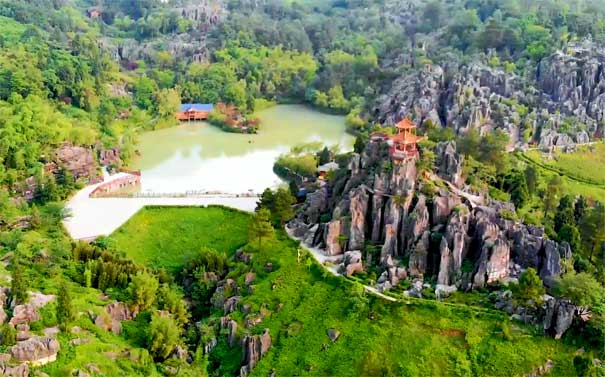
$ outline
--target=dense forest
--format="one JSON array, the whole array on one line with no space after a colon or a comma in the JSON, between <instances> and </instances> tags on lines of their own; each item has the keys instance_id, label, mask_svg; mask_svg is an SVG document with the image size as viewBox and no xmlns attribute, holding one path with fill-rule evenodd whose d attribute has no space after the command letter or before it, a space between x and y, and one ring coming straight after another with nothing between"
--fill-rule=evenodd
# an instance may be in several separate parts
<instances>
[{"instance_id":1,"label":"dense forest","mask_svg":"<svg viewBox=\"0 0 605 377\"><path fill-rule=\"evenodd\" d=\"M527 307L521 326L533 326L531 332L513 336L509 319L498 322L498 335L481 334L509 344L490 347L467 335L468 352L448 358L447 375L526 375L546 363L545 351L514 349L513 343L539 348L542 342L563 355L558 375L603 376L603 339L605 335L605 192L597 164L582 147L601 140L605 132L605 77L605 0L450 0L446 1L346 0L217 0L199 1L177 0L0 0L0 279L4 311L12 316L28 301L28 290L55 294L58 300L42 308L25 332L58 326L63 354L41 369L52 375L70 375L86 369L93 375L235 375L240 374L242 347L230 339L233 325L220 322L229 299L248 286L248 273L256 271L260 289L246 293L253 310L276 313L269 321L275 343L285 342L258 366L257 374L296 367L309 375L325 375L327 366L310 355L317 352L296 336L304 331L300 321L278 313L278 300L318 304L328 302L327 291L343 300L331 309L346 312L341 323L359 323L371 317L397 329L401 315L356 288L379 279L383 267L377 257L384 238L360 246L370 266L353 280L353 288L333 280L307 258L303 269L299 259L277 255L281 249L301 253L281 232L285 223L305 209L304 198L291 210L302 183L313 180L317 165L335 160L341 168L326 177L333 197L313 222L329 224L339 195L346 196L357 178L346 172L353 155L336 153L323 146L302 147L280 157L274 169L290 182L290 189L266 190L252 219L237 219L239 238L207 247L175 270L143 264L126 257L123 244L108 236L89 243L71 241L60 223L69 215L63 203L75 190L100 179L102 170L126 170L137 153L137 138L142 132L176 125L174 114L182 103L224 103L247 115L276 104L303 103L320 111L344 116L348 130L356 136L355 154L369 156L372 132L394 134L393 124L405 117L415 120L423 137L417 164L420 195L433 199L447 187L431 181L431 172L439 170L441 147L451 141L464 160L461 164L465 188L511 205L499 213L505 220L543 228L544 238L568 246L573 257L565 258L562 275L550 283L529 267L511 289L515 305ZM544 294L570 301L590 314L588 322L577 319L555 347L541 328L530 321ZM363 328L382 349L352 359L333 363L350 363L349 375L424 375L389 355L390 349L382 343L386 335L364 321ZM96 334L93 346L108 352L112 345L126 354L97 373L87 365L105 357L99 353L87 360L74 351L74 327ZM527 149L562 147L586 152L588 157L564 172L534 158ZM128 307L121 335L113 334L111 319L92 320L82 313L102 310L100 294ZM524 370L481 369L481 351L496 353L503 348L512 359L528 351L527 359L517 362ZM451 304L492 310L495 288L483 287L472 292L452 295ZM270 281L280 266L297 271L291 276L310 292L270 293L283 283ZM5 320L0 328L0 351L9 352L24 329ZM433 318L461 325L464 314L421 302L413 315L451 314L451 319ZM374 163L366 175L391 174L397 168L385 160ZM263 337L262 317L246 339L253 342ZM19 367L3 361L0 374L17 375ZM258 260L245 264L235 250L258 254ZM286 344L314 362L295 361ZM493 314L476 320L487 329ZM233 321L244 322L244 313L236 311ZM410 289L410 279L393 290ZM435 295L425 291L424 300L434 302ZM317 185L308 185L309 192L319 191Z\"/></svg>"}]
</instances>

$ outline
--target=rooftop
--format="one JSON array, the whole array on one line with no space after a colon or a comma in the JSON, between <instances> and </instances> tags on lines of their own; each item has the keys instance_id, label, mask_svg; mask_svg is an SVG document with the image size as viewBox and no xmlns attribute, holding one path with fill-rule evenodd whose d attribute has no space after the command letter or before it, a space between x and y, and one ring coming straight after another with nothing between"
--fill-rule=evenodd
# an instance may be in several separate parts
<instances>
[{"instance_id":1,"label":"rooftop","mask_svg":"<svg viewBox=\"0 0 605 377\"><path fill-rule=\"evenodd\" d=\"M188 103L186 104L182 104L180 108L180 112L184 112L193 110L194 111L205 111L209 112L213 110L214 106L213 104Z\"/></svg>"},{"instance_id":2,"label":"rooftop","mask_svg":"<svg viewBox=\"0 0 605 377\"><path fill-rule=\"evenodd\" d=\"M416 124L407 118L405 118L396 124L396 128L400 130L403 129L411 129L416 128Z\"/></svg>"},{"instance_id":3,"label":"rooftop","mask_svg":"<svg viewBox=\"0 0 605 377\"><path fill-rule=\"evenodd\" d=\"M415 144L422 140L424 138L410 133L399 133L399 134L392 136L391 139L394 143L403 144Z\"/></svg>"}]
</instances>

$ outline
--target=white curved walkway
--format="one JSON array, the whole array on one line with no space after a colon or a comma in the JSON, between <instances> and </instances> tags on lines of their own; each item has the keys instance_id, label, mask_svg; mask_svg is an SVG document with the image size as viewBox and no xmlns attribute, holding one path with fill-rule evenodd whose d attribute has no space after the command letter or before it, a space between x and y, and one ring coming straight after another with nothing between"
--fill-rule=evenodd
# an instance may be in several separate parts
<instances>
[{"instance_id":1,"label":"white curved walkway","mask_svg":"<svg viewBox=\"0 0 605 377\"><path fill-rule=\"evenodd\" d=\"M150 198L89 198L90 193L101 184L124 177L126 173L119 173L106 178L104 182L86 187L78 192L67 202L66 207L71 215L64 222L64 226L72 238L78 240L89 240L104 235L109 235L123 224L143 207L152 205L175 206L197 206L220 205L250 212L254 211L258 197L241 197L213 195L196 197Z\"/></svg>"}]
</instances>

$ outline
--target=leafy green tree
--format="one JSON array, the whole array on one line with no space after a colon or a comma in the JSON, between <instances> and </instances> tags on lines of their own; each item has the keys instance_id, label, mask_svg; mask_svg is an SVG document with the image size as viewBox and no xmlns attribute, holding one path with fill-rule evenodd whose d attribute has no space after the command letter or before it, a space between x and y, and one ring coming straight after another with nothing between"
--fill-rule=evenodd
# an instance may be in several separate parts
<instances>
[{"instance_id":1,"label":"leafy green tree","mask_svg":"<svg viewBox=\"0 0 605 377\"><path fill-rule=\"evenodd\" d=\"M272 213L275 217L279 225L282 226L295 215L292 206L296 201L292 195L289 190L284 187L279 187L275 194L275 201Z\"/></svg>"},{"instance_id":2,"label":"leafy green tree","mask_svg":"<svg viewBox=\"0 0 605 377\"><path fill-rule=\"evenodd\" d=\"M558 233L563 226L575 224L574 207L574 197L567 195L560 199L554 218L554 230Z\"/></svg>"},{"instance_id":3,"label":"leafy green tree","mask_svg":"<svg viewBox=\"0 0 605 377\"><path fill-rule=\"evenodd\" d=\"M530 198L527 182L524 173L516 173L513 178L511 185L511 190L510 192L511 200L517 208L521 208L526 205Z\"/></svg>"},{"instance_id":4,"label":"leafy green tree","mask_svg":"<svg viewBox=\"0 0 605 377\"><path fill-rule=\"evenodd\" d=\"M589 212L580 222L579 226L584 244L584 250L589 251L589 260L593 263L593 257L598 257L595 259L602 261L601 263L597 263L597 265L601 270L605 270L605 243L605 206L603 203L597 202Z\"/></svg>"},{"instance_id":5,"label":"leafy green tree","mask_svg":"<svg viewBox=\"0 0 605 377\"><path fill-rule=\"evenodd\" d=\"M249 238L251 239L258 240L258 247L260 252L262 245L262 239L273 236L274 230L271 224L271 214L268 209L262 208L254 214L251 220L249 227Z\"/></svg>"},{"instance_id":6,"label":"leafy green tree","mask_svg":"<svg viewBox=\"0 0 605 377\"><path fill-rule=\"evenodd\" d=\"M565 274L556 282L555 289L555 293L559 296L567 298L571 300L577 305L595 308L605 309L605 289L591 274L586 272L576 273L572 271Z\"/></svg>"},{"instance_id":7,"label":"leafy green tree","mask_svg":"<svg viewBox=\"0 0 605 377\"><path fill-rule=\"evenodd\" d=\"M524 171L525 177L527 184L528 193L531 195L537 194L536 193L538 182L538 172L533 165L528 165Z\"/></svg>"},{"instance_id":8,"label":"leafy green tree","mask_svg":"<svg viewBox=\"0 0 605 377\"><path fill-rule=\"evenodd\" d=\"M586 217L588 210L588 204L585 197L583 196L579 196L575 202L574 207L574 218L576 223L580 223L584 217Z\"/></svg>"},{"instance_id":9,"label":"leafy green tree","mask_svg":"<svg viewBox=\"0 0 605 377\"><path fill-rule=\"evenodd\" d=\"M331 155L329 150L327 146L325 146L318 154L318 160L320 165L326 164L326 163L330 162L331 158Z\"/></svg>"},{"instance_id":10,"label":"leafy green tree","mask_svg":"<svg viewBox=\"0 0 605 377\"><path fill-rule=\"evenodd\" d=\"M130 297L130 302L133 312L138 313L146 310L150 308L155 304L157 297L157 293L159 285L157 278L153 275L147 272L138 272L132 279L128 286L127 290Z\"/></svg>"},{"instance_id":11,"label":"leafy green tree","mask_svg":"<svg viewBox=\"0 0 605 377\"><path fill-rule=\"evenodd\" d=\"M473 37L480 26L481 22L476 9L469 9L465 11L458 13L453 19L448 27L448 31L447 35L449 38L449 43L462 51L466 51L473 43Z\"/></svg>"},{"instance_id":12,"label":"leafy green tree","mask_svg":"<svg viewBox=\"0 0 605 377\"><path fill-rule=\"evenodd\" d=\"M509 140L509 136L501 130L495 131L497 132L489 133L483 137L481 143L478 148L479 153L479 157L482 162L490 164L496 167L499 172L503 171L507 165L508 159L508 155L506 152L506 147Z\"/></svg>"},{"instance_id":13,"label":"leafy green tree","mask_svg":"<svg viewBox=\"0 0 605 377\"><path fill-rule=\"evenodd\" d=\"M439 28L442 22L442 19L444 12L442 4L440 1L432 1L426 5L423 10L422 16L424 20L428 25L430 29L434 29Z\"/></svg>"},{"instance_id":14,"label":"leafy green tree","mask_svg":"<svg viewBox=\"0 0 605 377\"><path fill-rule=\"evenodd\" d=\"M573 252L581 252L582 248L582 244L581 235L578 229L575 225L570 224L566 224L561 227L558 233L559 241L563 241L568 242Z\"/></svg>"},{"instance_id":15,"label":"leafy green tree","mask_svg":"<svg viewBox=\"0 0 605 377\"><path fill-rule=\"evenodd\" d=\"M0 226L10 224L14 220L18 213L18 211L14 201L10 197L8 193L5 189L0 189Z\"/></svg>"},{"instance_id":16,"label":"leafy green tree","mask_svg":"<svg viewBox=\"0 0 605 377\"><path fill-rule=\"evenodd\" d=\"M70 293L67 284L63 281L60 286L58 295L57 296L56 317L59 324L64 330L67 328L69 322L73 321L75 318L75 314Z\"/></svg>"},{"instance_id":17,"label":"leafy green tree","mask_svg":"<svg viewBox=\"0 0 605 377\"><path fill-rule=\"evenodd\" d=\"M238 109L245 110L247 107L247 92L246 90L247 86L245 80L240 80L227 86L222 97L223 101L235 105Z\"/></svg>"},{"instance_id":18,"label":"leafy green tree","mask_svg":"<svg viewBox=\"0 0 605 377\"><path fill-rule=\"evenodd\" d=\"M295 201L299 191L299 189L298 184L297 184L295 179L291 179L288 183L288 187L292 196L295 197Z\"/></svg>"},{"instance_id":19,"label":"leafy green tree","mask_svg":"<svg viewBox=\"0 0 605 377\"><path fill-rule=\"evenodd\" d=\"M167 359L174 350L180 340L181 329L175 320L170 316L155 312L152 315L149 327L147 346L148 349L155 359L162 360Z\"/></svg>"},{"instance_id":20,"label":"leafy green tree","mask_svg":"<svg viewBox=\"0 0 605 377\"><path fill-rule=\"evenodd\" d=\"M274 191L269 188L266 188L261 195L260 201L257 204L256 211L261 210L259 209L264 208L270 210L274 208L275 200L275 196Z\"/></svg>"},{"instance_id":21,"label":"leafy green tree","mask_svg":"<svg viewBox=\"0 0 605 377\"><path fill-rule=\"evenodd\" d=\"M548 182L546 191L544 199L544 210L545 216L553 212L557 206L559 202L559 197L562 190L563 181L559 175L555 175Z\"/></svg>"},{"instance_id":22,"label":"leafy green tree","mask_svg":"<svg viewBox=\"0 0 605 377\"><path fill-rule=\"evenodd\" d=\"M532 302L538 304L542 302L542 297L545 292L542 281L534 268L529 268L520 274L518 283L513 290L513 294L516 300L526 305Z\"/></svg>"},{"instance_id":23,"label":"leafy green tree","mask_svg":"<svg viewBox=\"0 0 605 377\"><path fill-rule=\"evenodd\" d=\"M469 155L474 157L476 160L478 157L479 146L481 143L481 138L479 133L477 129L472 128L461 138L458 144L458 148L460 152L465 155Z\"/></svg>"},{"instance_id":24,"label":"leafy green tree","mask_svg":"<svg viewBox=\"0 0 605 377\"><path fill-rule=\"evenodd\" d=\"M153 109L155 106L156 93L158 89L156 83L151 79L147 77L143 76L136 83L134 89L134 99L136 104L142 109Z\"/></svg>"},{"instance_id":25,"label":"leafy green tree","mask_svg":"<svg viewBox=\"0 0 605 377\"><path fill-rule=\"evenodd\" d=\"M188 309L183 297L183 295L177 287L173 288L164 283L159 290L159 305L160 309L168 311L181 327L188 322L189 316Z\"/></svg>"},{"instance_id":26,"label":"leafy green tree","mask_svg":"<svg viewBox=\"0 0 605 377\"><path fill-rule=\"evenodd\" d=\"M15 328L11 325L7 323L0 325L0 343L1 345L10 347L16 344L16 340L17 332Z\"/></svg>"},{"instance_id":27,"label":"leafy green tree","mask_svg":"<svg viewBox=\"0 0 605 377\"><path fill-rule=\"evenodd\" d=\"M173 117L175 113L179 110L181 103L180 95L178 91L174 89L163 89L158 91L156 97L156 103L157 113L160 117L164 118L168 118Z\"/></svg>"},{"instance_id":28,"label":"leafy green tree","mask_svg":"<svg viewBox=\"0 0 605 377\"><path fill-rule=\"evenodd\" d=\"M345 113L349 110L350 106L350 102L344 97L343 90L342 86L337 85L329 89L328 93L329 103L329 107L339 112Z\"/></svg>"},{"instance_id":29,"label":"leafy green tree","mask_svg":"<svg viewBox=\"0 0 605 377\"><path fill-rule=\"evenodd\" d=\"M354 151L357 153L362 153L365 148L365 144L363 140L360 136L357 136L354 143Z\"/></svg>"}]
</instances>

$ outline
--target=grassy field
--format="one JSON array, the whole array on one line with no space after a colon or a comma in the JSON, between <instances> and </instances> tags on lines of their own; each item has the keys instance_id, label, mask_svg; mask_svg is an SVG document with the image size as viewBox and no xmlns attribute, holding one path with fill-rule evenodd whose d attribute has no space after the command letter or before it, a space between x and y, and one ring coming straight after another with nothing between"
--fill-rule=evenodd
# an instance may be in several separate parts
<instances>
[{"instance_id":1,"label":"grassy field","mask_svg":"<svg viewBox=\"0 0 605 377\"><path fill-rule=\"evenodd\" d=\"M543 153L539 151L530 151L526 152L527 156L534 160L556 169L571 177L575 177L592 181L597 184L605 185L605 143L599 143L592 146L593 150L588 146L580 146L577 151L573 153L564 153L560 151L555 152L553 159L547 159Z\"/></svg>"},{"instance_id":2,"label":"grassy field","mask_svg":"<svg viewBox=\"0 0 605 377\"><path fill-rule=\"evenodd\" d=\"M544 158L541 152L535 151L531 151L527 152L523 155L519 155L520 160L532 164L540 171L541 175L547 179L558 173L562 178L564 194L579 195L604 202L605 200L605 183L601 184L597 183L600 178L605 176L605 157L601 154L605 153L605 144L598 144L594 153L583 151L582 150L576 153L560 155L560 159L548 161Z\"/></svg>"},{"instance_id":3,"label":"grassy field","mask_svg":"<svg viewBox=\"0 0 605 377\"><path fill-rule=\"evenodd\" d=\"M266 241L260 252L251 245L244 247L253 255L252 270L257 274L252 293L244 289L241 303L250 305L250 313L262 314L264 320L255 327L244 331L245 314L237 311L230 316L239 322L240 336L247 330L258 334L268 327L274 344L252 372L252 376L267 376L273 370L277 376L364 376L395 375L418 376L480 375L501 376L523 375L536 369L550 359L554 361L553 376L574 376L572 361L575 349L562 342L534 333L534 329L515 323L510 323L504 314L481 313L462 306L445 305L434 301L414 301L407 304L391 303L361 294L360 286L350 281L329 275L307 255L298 256L298 245L278 231L277 239ZM204 247L231 252L246 241L248 215L219 208L149 208L139 213L113 236L119 248L140 262L170 269L176 268L186 255ZM238 344L230 348L222 339L210 356L210 363L217 369L213 375L237 375L242 350ZM238 264L237 272L230 274L242 287L246 266ZM341 333L336 343L330 340L327 333L332 327ZM265 272L264 267L267 262L273 262L273 271Z\"/></svg>"},{"instance_id":4,"label":"grassy field","mask_svg":"<svg viewBox=\"0 0 605 377\"><path fill-rule=\"evenodd\" d=\"M165 267L169 272L174 272L186 262L188 258L198 252L202 246L207 246L230 255L247 242L247 229L249 216L238 211L215 207L204 208L200 207L145 207L110 237L116 242L117 249L136 262L155 268Z\"/></svg>"}]
</instances>

